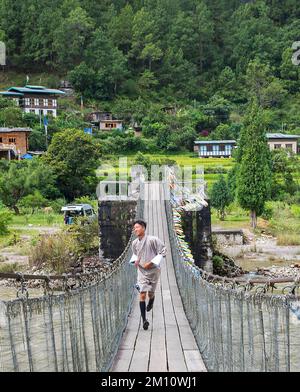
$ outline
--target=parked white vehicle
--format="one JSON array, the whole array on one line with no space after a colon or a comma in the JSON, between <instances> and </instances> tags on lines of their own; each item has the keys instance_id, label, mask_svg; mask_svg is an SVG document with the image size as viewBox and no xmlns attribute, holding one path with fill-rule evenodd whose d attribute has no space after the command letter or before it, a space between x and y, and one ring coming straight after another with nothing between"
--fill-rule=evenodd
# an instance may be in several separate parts
<instances>
[{"instance_id":1,"label":"parked white vehicle","mask_svg":"<svg viewBox=\"0 0 300 392\"><path fill-rule=\"evenodd\" d=\"M61 208L61 211L64 212L64 220L65 224L70 224L74 223L74 219L78 218L83 217L87 218L87 221L90 222L95 219L96 219L96 214L91 205L87 204L75 204L71 205L68 205Z\"/></svg>"}]
</instances>

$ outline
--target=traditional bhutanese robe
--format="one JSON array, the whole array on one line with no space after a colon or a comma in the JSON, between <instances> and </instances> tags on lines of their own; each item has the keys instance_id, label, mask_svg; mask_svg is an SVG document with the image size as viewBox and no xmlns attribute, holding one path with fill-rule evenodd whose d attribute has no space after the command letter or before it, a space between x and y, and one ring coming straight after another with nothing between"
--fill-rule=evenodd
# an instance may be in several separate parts
<instances>
[{"instance_id":1,"label":"traditional bhutanese robe","mask_svg":"<svg viewBox=\"0 0 300 392\"><path fill-rule=\"evenodd\" d=\"M132 260L139 260L137 283L140 288L140 292L154 292L160 276L160 263L166 254L166 248L162 241L156 237L148 235L145 235L141 240L138 238L132 242L132 247L133 255ZM152 268L147 270L148 269L143 268L146 263L151 262L154 264Z\"/></svg>"}]
</instances>

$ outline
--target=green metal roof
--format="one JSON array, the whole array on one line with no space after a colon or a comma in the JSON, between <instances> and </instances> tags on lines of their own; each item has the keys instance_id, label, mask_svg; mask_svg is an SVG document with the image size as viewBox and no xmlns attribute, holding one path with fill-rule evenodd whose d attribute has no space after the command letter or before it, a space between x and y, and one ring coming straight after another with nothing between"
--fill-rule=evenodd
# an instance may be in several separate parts
<instances>
[{"instance_id":1,"label":"green metal roof","mask_svg":"<svg viewBox=\"0 0 300 392\"><path fill-rule=\"evenodd\" d=\"M45 87L44 86L40 86L26 85L25 88L36 89L45 89Z\"/></svg>"},{"instance_id":2,"label":"green metal roof","mask_svg":"<svg viewBox=\"0 0 300 392\"><path fill-rule=\"evenodd\" d=\"M19 96L21 97L25 95L22 93L13 92L5 91L0 91L0 95L5 96Z\"/></svg>"},{"instance_id":3,"label":"green metal roof","mask_svg":"<svg viewBox=\"0 0 300 392\"><path fill-rule=\"evenodd\" d=\"M8 92L16 92L24 94L31 94L29 93L36 94L60 94L64 95L66 93L62 91L55 89L49 89L45 87L41 86L30 86L28 85L24 87L12 87L8 89Z\"/></svg>"}]
</instances>

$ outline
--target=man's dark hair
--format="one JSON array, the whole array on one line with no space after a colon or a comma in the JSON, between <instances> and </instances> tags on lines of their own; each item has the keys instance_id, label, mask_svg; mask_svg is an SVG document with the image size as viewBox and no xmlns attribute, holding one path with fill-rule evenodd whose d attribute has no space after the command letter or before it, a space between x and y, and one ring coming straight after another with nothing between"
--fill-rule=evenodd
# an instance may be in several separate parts
<instances>
[{"instance_id":1,"label":"man's dark hair","mask_svg":"<svg viewBox=\"0 0 300 392\"><path fill-rule=\"evenodd\" d=\"M138 224L142 226L143 226L146 230L147 224L145 221L141 220L136 220L135 222L134 220L133 226L136 224Z\"/></svg>"}]
</instances>

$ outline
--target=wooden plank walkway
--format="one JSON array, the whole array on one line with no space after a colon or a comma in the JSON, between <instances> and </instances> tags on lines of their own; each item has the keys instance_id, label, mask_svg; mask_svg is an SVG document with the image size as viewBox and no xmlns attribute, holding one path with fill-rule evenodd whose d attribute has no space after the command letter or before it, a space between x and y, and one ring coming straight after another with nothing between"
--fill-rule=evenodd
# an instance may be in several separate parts
<instances>
[{"instance_id":1,"label":"wooden plank walkway","mask_svg":"<svg viewBox=\"0 0 300 392\"><path fill-rule=\"evenodd\" d=\"M147 314L147 318L150 323L149 329L145 332L142 327L140 314L138 292L134 301L132 309L128 319L128 323L123 335L120 346L110 371L115 372L177 372L203 372L207 371L196 344L195 339L185 315L181 299L176 282L175 273L172 261L164 203L162 197L162 188L159 183L145 184L145 205L144 216L147 223L147 233L159 237L165 244L168 251L167 256L161 267L161 277L157 288L153 310Z\"/></svg>"}]
</instances>

